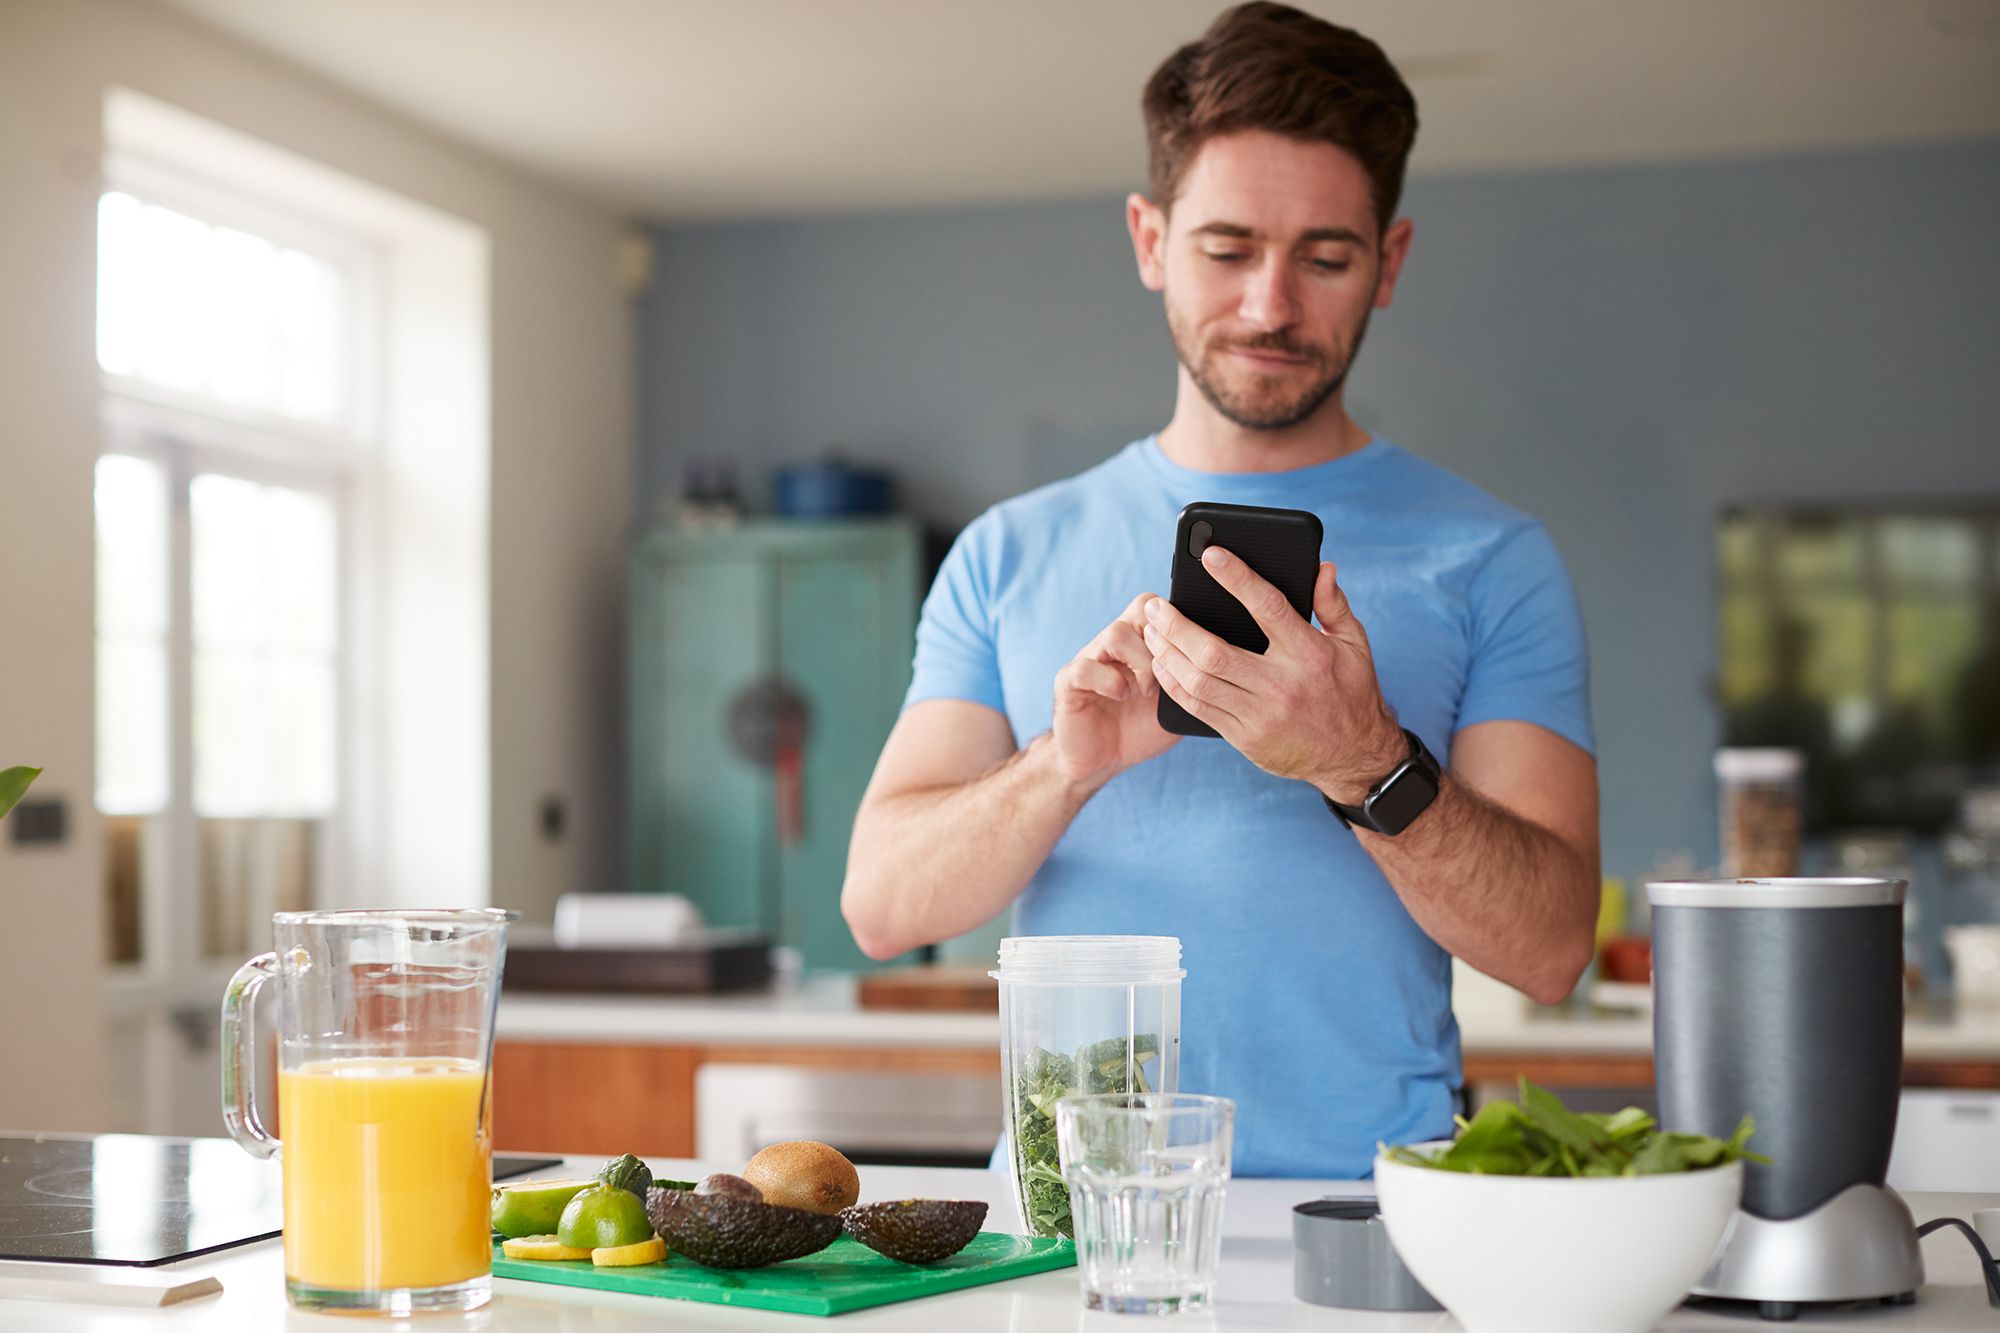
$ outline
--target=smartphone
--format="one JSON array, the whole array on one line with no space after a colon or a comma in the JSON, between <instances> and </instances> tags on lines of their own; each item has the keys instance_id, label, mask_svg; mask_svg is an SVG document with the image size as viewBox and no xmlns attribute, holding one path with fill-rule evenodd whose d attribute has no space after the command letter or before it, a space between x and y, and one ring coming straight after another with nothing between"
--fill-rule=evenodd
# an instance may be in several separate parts
<instances>
[{"instance_id":1,"label":"smartphone","mask_svg":"<svg viewBox=\"0 0 2000 1333\"><path fill-rule=\"evenodd\" d=\"M1190 620L1237 647L1260 654L1269 646L1267 636L1240 602L1210 575L1200 558L1208 546L1215 543L1244 561L1250 569L1279 589L1302 618L1310 620L1323 534L1320 518L1306 511L1196 501L1183 509L1179 517L1172 565L1170 602ZM1188 736L1216 737L1219 733L1189 714L1163 690L1158 697L1158 722L1165 731Z\"/></svg>"}]
</instances>

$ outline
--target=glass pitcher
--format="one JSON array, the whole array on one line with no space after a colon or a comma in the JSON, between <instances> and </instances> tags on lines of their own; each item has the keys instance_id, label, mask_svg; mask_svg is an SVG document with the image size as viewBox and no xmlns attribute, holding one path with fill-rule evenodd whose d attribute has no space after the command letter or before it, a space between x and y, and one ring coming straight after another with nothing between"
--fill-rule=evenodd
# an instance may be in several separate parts
<instances>
[{"instance_id":1,"label":"glass pitcher","mask_svg":"<svg viewBox=\"0 0 2000 1333\"><path fill-rule=\"evenodd\" d=\"M222 1007L223 1115L231 1137L256 1157L280 1155L283 1168L283 1240L288 1300L297 1308L393 1314L477 1308L490 1298L490 1053L508 925L519 913L484 909L457 911L340 911L279 913L273 919L275 949L246 963L231 980ZM264 982L278 980L278 1108L283 1144L262 1125L254 1101L255 1038L251 1003Z\"/></svg>"}]
</instances>

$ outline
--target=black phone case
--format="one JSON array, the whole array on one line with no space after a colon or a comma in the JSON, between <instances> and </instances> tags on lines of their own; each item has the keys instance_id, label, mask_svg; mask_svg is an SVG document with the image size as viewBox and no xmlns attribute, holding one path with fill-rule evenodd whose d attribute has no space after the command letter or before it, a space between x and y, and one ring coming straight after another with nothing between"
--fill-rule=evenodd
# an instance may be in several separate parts
<instances>
[{"instance_id":1,"label":"black phone case","mask_svg":"<svg viewBox=\"0 0 2000 1333\"><path fill-rule=\"evenodd\" d=\"M1198 554L1208 544L1218 544L1244 560L1252 570L1281 591L1301 617L1309 621L1324 529L1316 515L1305 511L1195 501L1182 510L1177 525L1169 601L1192 621L1237 647L1261 654L1268 646L1267 636L1240 602L1208 573ZM1218 732L1189 714L1163 690L1158 697L1158 722L1165 731L1187 736L1218 737ZM1208 525L1205 543L1196 541L1198 523Z\"/></svg>"}]
</instances>

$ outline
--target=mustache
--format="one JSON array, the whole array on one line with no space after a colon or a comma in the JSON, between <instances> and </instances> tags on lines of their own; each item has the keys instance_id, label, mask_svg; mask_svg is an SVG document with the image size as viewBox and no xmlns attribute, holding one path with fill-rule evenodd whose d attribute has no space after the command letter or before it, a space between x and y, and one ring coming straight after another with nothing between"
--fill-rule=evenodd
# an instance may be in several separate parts
<instances>
[{"instance_id":1,"label":"mustache","mask_svg":"<svg viewBox=\"0 0 2000 1333\"><path fill-rule=\"evenodd\" d=\"M1298 341L1281 332L1273 332L1245 338L1231 339L1217 343L1217 350L1241 350L1253 352L1268 352L1282 355L1306 358L1316 362L1325 362L1325 353L1315 345Z\"/></svg>"}]
</instances>

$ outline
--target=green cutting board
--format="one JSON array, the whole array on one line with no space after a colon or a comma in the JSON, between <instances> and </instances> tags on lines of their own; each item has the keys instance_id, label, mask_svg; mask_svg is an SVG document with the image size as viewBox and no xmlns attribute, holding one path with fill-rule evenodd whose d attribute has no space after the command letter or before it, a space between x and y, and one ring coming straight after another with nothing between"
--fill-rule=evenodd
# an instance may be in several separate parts
<instances>
[{"instance_id":1,"label":"green cutting board","mask_svg":"<svg viewBox=\"0 0 2000 1333\"><path fill-rule=\"evenodd\" d=\"M708 1268L674 1254L663 1264L623 1268L597 1267L587 1261L537 1261L508 1259L496 1244L492 1268L494 1277L546 1282L611 1291L816 1315L829 1315L946 1292L1074 1265L1074 1247L1070 1240L980 1232L960 1253L932 1265L911 1265L888 1259L844 1235L816 1254L762 1268L733 1270Z\"/></svg>"}]
</instances>

